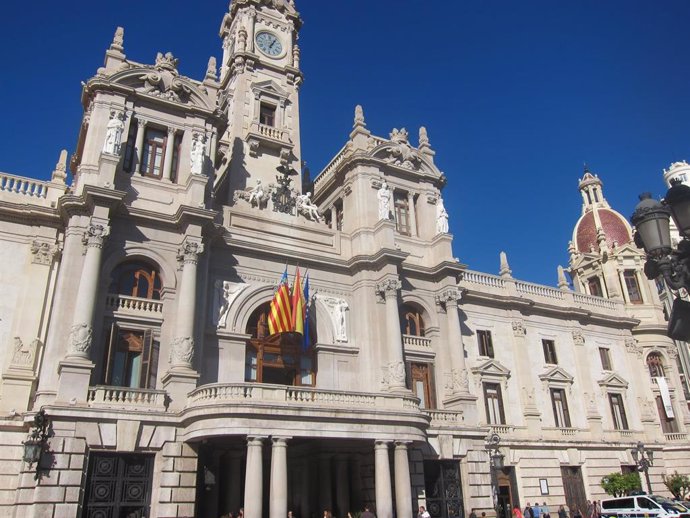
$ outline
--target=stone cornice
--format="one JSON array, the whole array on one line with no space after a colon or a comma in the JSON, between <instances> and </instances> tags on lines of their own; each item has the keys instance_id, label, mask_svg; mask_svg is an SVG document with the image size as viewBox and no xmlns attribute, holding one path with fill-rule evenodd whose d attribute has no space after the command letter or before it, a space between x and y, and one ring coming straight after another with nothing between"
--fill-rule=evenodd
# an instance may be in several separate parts
<instances>
[{"instance_id":1,"label":"stone cornice","mask_svg":"<svg viewBox=\"0 0 690 518\"><path fill-rule=\"evenodd\" d=\"M136 220L151 221L166 225L175 226L179 227L191 224L205 225L210 224L218 217L219 213L214 210L184 205L180 205L177 211L173 214L163 214L159 212L140 208L135 208L130 206L126 207L123 213Z\"/></svg>"},{"instance_id":2,"label":"stone cornice","mask_svg":"<svg viewBox=\"0 0 690 518\"><path fill-rule=\"evenodd\" d=\"M641 321L625 316L610 315L580 308L563 305L552 305L534 301L523 297L505 296L471 289L467 289L460 303L461 305L470 303L520 311L523 315L536 314L547 315L557 318L574 320L583 323L597 323L606 326L618 326L624 329L634 329Z\"/></svg>"},{"instance_id":3,"label":"stone cornice","mask_svg":"<svg viewBox=\"0 0 690 518\"><path fill-rule=\"evenodd\" d=\"M15 203L4 201L0 201L0 219L8 221L9 220L24 224L29 220L32 225L43 224L56 228L60 226L61 220L59 212L57 208L40 206L29 203Z\"/></svg>"}]
</instances>

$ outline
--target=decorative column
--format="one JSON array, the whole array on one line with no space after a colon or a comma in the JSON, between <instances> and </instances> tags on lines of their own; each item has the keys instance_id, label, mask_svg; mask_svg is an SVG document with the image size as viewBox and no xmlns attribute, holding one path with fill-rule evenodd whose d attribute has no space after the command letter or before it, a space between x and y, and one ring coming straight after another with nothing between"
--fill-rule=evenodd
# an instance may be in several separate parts
<instances>
[{"instance_id":1,"label":"decorative column","mask_svg":"<svg viewBox=\"0 0 690 518\"><path fill-rule=\"evenodd\" d=\"M263 464L262 457L263 441L263 437L247 437L247 456L245 480L244 509L244 518L262 518L263 490L262 486L263 476L262 470Z\"/></svg>"},{"instance_id":2,"label":"decorative column","mask_svg":"<svg viewBox=\"0 0 690 518\"><path fill-rule=\"evenodd\" d=\"M141 173L142 171L142 166L143 154L145 131L146 121L141 119L137 118L137 130L135 144L136 157L137 161L136 164L135 171Z\"/></svg>"},{"instance_id":3,"label":"decorative column","mask_svg":"<svg viewBox=\"0 0 690 518\"><path fill-rule=\"evenodd\" d=\"M405 384L405 371L398 305L398 291L401 287L401 281L396 278L390 278L381 282L376 285L376 292L381 298L385 300L386 312L387 346L387 357L388 363L384 368L383 381L390 391L397 392L402 392L407 390Z\"/></svg>"},{"instance_id":4,"label":"decorative column","mask_svg":"<svg viewBox=\"0 0 690 518\"><path fill-rule=\"evenodd\" d=\"M395 487L396 503L396 516L401 517L413 517L412 507L411 488L409 467L408 454L408 443L400 441L395 443L394 460Z\"/></svg>"},{"instance_id":5,"label":"decorative column","mask_svg":"<svg viewBox=\"0 0 690 518\"><path fill-rule=\"evenodd\" d=\"M163 170L163 174L162 179L171 181L172 161L175 144L175 138L176 132L175 128L170 127L168 128L167 137L164 157Z\"/></svg>"},{"instance_id":6,"label":"decorative column","mask_svg":"<svg viewBox=\"0 0 690 518\"><path fill-rule=\"evenodd\" d=\"M461 291L454 287L445 290L436 297L436 303L446 311L447 335L447 347L442 347L444 355L443 360L448 361L444 374L445 389L448 395L461 394L469 394L469 382L461 331L461 327L458 312L458 301L461 297Z\"/></svg>"},{"instance_id":7,"label":"decorative column","mask_svg":"<svg viewBox=\"0 0 690 518\"><path fill-rule=\"evenodd\" d=\"M528 345L525 337L526 333L524 326L524 322L520 319L516 319L511 322L514 335L514 341L516 348L515 354L516 360L515 366L517 371L518 377L522 386L522 396L523 414L530 432L539 436L542 434L541 427L541 415L535 399L535 389L532 381L534 373L533 368L526 353Z\"/></svg>"},{"instance_id":8,"label":"decorative column","mask_svg":"<svg viewBox=\"0 0 690 518\"><path fill-rule=\"evenodd\" d=\"M320 507L319 512L322 512L327 509L332 511L332 486L331 469L330 456L323 454L319 457L319 503Z\"/></svg>"},{"instance_id":9,"label":"decorative column","mask_svg":"<svg viewBox=\"0 0 690 518\"><path fill-rule=\"evenodd\" d=\"M376 514L377 518L393 518L391 482L390 475L389 456L388 452L390 441L375 441L375 486L376 508ZM402 518L402 514L398 513Z\"/></svg>"},{"instance_id":10,"label":"decorative column","mask_svg":"<svg viewBox=\"0 0 690 518\"><path fill-rule=\"evenodd\" d=\"M254 37L255 23L255 19L257 12L254 7L250 7L247 11L248 17L247 25L247 29L246 48L247 52L253 52L254 48Z\"/></svg>"},{"instance_id":11,"label":"decorative column","mask_svg":"<svg viewBox=\"0 0 690 518\"><path fill-rule=\"evenodd\" d=\"M287 438L273 438L272 445L271 470L270 477L270 499L269 514L270 518L286 518L288 509L287 472L287 456L286 452L287 446Z\"/></svg>"},{"instance_id":12,"label":"decorative column","mask_svg":"<svg viewBox=\"0 0 690 518\"><path fill-rule=\"evenodd\" d=\"M186 395L196 387L196 383L199 376L193 368L192 364L194 356L194 327L196 300L197 268L198 258L204 249L203 244L193 238L187 237L180 248L178 254L178 258L183 264L180 286L178 294L178 304L175 337L170 345L170 368L163 378L163 386L171 396L171 409L181 409L186 402Z\"/></svg>"},{"instance_id":13,"label":"decorative column","mask_svg":"<svg viewBox=\"0 0 690 518\"><path fill-rule=\"evenodd\" d=\"M94 365L90 360L90 351L92 344L93 321L99 278L102 250L105 238L110 234L110 228L107 224L107 220L92 218L83 236L82 241L86 249L80 280L68 342L68 351L66 357L59 365L58 401L86 401L90 377Z\"/></svg>"},{"instance_id":14,"label":"decorative column","mask_svg":"<svg viewBox=\"0 0 690 518\"><path fill-rule=\"evenodd\" d=\"M340 455L335 457L335 480L337 489L336 498L336 509L334 513L337 516L347 517L348 513L350 510L350 492L348 472L348 457L345 455Z\"/></svg>"}]
</instances>

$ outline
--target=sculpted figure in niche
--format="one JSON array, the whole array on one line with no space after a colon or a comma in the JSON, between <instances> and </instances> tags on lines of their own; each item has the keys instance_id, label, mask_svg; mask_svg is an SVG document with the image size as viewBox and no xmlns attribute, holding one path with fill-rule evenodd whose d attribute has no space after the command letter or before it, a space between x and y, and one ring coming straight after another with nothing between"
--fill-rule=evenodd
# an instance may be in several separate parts
<instances>
[{"instance_id":1,"label":"sculpted figure in niche","mask_svg":"<svg viewBox=\"0 0 690 518\"><path fill-rule=\"evenodd\" d=\"M436 227L437 233L448 233L449 228L448 225L448 214L444 206L443 200L440 196L438 199L436 211Z\"/></svg>"},{"instance_id":2,"label":"sculpted figure in niche","mask_svg":"<svg viewBox=\"0 0 690 518\"><path fill-rule=\"evenodd\" d=\"M103 149L103 153L114 154L119 154L120 150L122 135L124 129L123 114L115 111L111 111L111 117L107 125L106 136Z\"/></svg>"},{"instance_id":3,"label":"sculpted figure in niche","mask_svg":"<svg viewBox=\"0 0 690 518\"><path fill-rule=\"evenodd\" d=\"M256 206L261 207L267 198L267 194L264 189L264 188L260 179L256 179L256 186L248 190L249 194L248 201L251 206Z\"/></svg>"},{"instance_id":4,"label":"sculpted figure in niche","mask_svg":"<svg viewBox=\"0 0 690 518\"><path fill-rule=\"evenodd\" d=\"M381 186L378 190L377 194L378 202L378 210L379 220L386 220L390 219L390 214L392 193L388 186L386 182L384 181Z\"/></svg>"},{"instance_id":5,"label":"sculpted figure in niche","mask_svg":"<svg viewBox=\"0 0 690 518\"><path fill-rule=\"evenodd\" d=\"M205 140L205 136L197 133L195 133L192 140L190 158L191 172L192 174L201 175L203 172L204 146Z\"/></svg>"},{"instance_id":6,"label":"sculpted figure in niche","mask_svg":"<svg viewBox=\"0 0 690 518\"><path fill-rule=\"evenodd\" d=\"M335 325L335 340L346 342L347 340L346 311L350 310L346 300L338 300L333 309L333 313Z\"/></svg>"},{"instance_id":7,"label":"sculpted figure in niche","mask_svg":"<svg viewBox=\"0 0 690 518\"><path fill-rule=\"evenodd\" d=\"M298 195L296 201L296 206L297 212L302 214L309 219L313 221L320 222L321 220L321 216L318 211L318 207L312 202L311 197L311 193L305 193L307 194Z\"/></svg>"},{"instance_id":8,"label":"sculpted figure in niche","mask_svg":"<svg viewBox=\"0 0 690 518\"><path fill-rule=\"evenodd\" d=\"M248 286L244 283L236 283L228 281L216 281L216 289L218 293L218 315L216 324L218 328L225 327L229 313L229 310L233 302L242 290Z\"/></svg>"}]
</instances>

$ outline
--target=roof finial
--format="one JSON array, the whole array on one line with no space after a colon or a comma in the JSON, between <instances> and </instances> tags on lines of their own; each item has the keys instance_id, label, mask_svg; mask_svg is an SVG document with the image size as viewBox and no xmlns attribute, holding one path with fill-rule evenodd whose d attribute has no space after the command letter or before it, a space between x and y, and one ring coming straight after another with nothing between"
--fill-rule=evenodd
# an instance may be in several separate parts
<instances>
[{"instance_id":1,"label":"roof finial","mask_svg":"<svg viewBox=\"0 0 690 518\"><path fill-rule=\"evenodd\" d=\"M217 65L215 56L211 56L208 61L206 73L206 79L217 80Z\"/></svg>"},{"instance_id":2,"label":"roof finial","mask_svg":"<svg viewBox=\"0 0 690 518\"><path fill-rule=\"evenodd\" d=\"M60 183L64 184L67 177L66 169L67 167L67 157L68 155L67 150L63 149L60 153L59 159L52 174L51 179L52 182Z\"/></svg>"},{"instance_id":3,"label":"roof finial","mask_svg":"<svg viewBox=\"0 0 690 518\"><path fill-rule=\"evenodd\" d=\"M117 26L110 48L111 50L115 50L123 53L124 47L123 48L124 41L124 31L123 27Z\"/></svg>"},{"instance_id":4,"label":"roof finial","mask_svg":"<svg viewBox=\"0 0 690 518\"><path fill-rule=\"evenodd\" d=\"M426 128L422 125L419 130L419 149L426 148L430 147L430 144Z\"/></svg>"},{"instance_id":5,"label":"roof finial","mask_svg":"<svg viewBox=\"0 0 690 518\"><path fill-rule=\"evenodd\" d=\"M560 265L559 264L557 268L558 280L558 288L564 291L569 291L569 285L567 280L565 274L564 268Z\"/></svg>"},{"instance_id":6,"label":"roof finial","mask_svg":"<svg viewBox=\"0 0 690 518\"><path fill-rule=\"evenodd\" d=\"M512 270L510 269L506 253L502 250L500 253L500 267L499 274L501 277L512 278Z\"/></svg>"},{"instance_id":7,"label":"roof finial","mask_svg":"<svg viewBox=\"0 0 690 518\"><path fill-rule=\"evenodd\" d=\"M355 108L354 117L354 123L353 128L361 127L362 128L366 127L366 125L362 106L358 104Z\"/></svg>"}]
</instances>

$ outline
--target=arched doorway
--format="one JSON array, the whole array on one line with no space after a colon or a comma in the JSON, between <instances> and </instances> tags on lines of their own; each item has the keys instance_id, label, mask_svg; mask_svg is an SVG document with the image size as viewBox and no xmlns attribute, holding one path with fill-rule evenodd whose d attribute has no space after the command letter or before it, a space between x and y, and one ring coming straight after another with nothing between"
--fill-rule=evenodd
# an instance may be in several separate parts
<instances>
[{"instance_id":1,"label":"arched doorway","mask_svg":"<svg viewBox=\"0 0 690 518\"><path fill-rule=\"evenodd\" d=\"M251 382L297 386L314 386L316 373L315 356L313 350L313 344L315 340L315 332L310 321L309 343L305 344L303 335L298 333L282 333L269 335L268 324L269 303L265 303L255 310L250 317L246 329L246 333L252 336L247 345L245 360L245 381Z\"/></svg>"}]
</instances>

